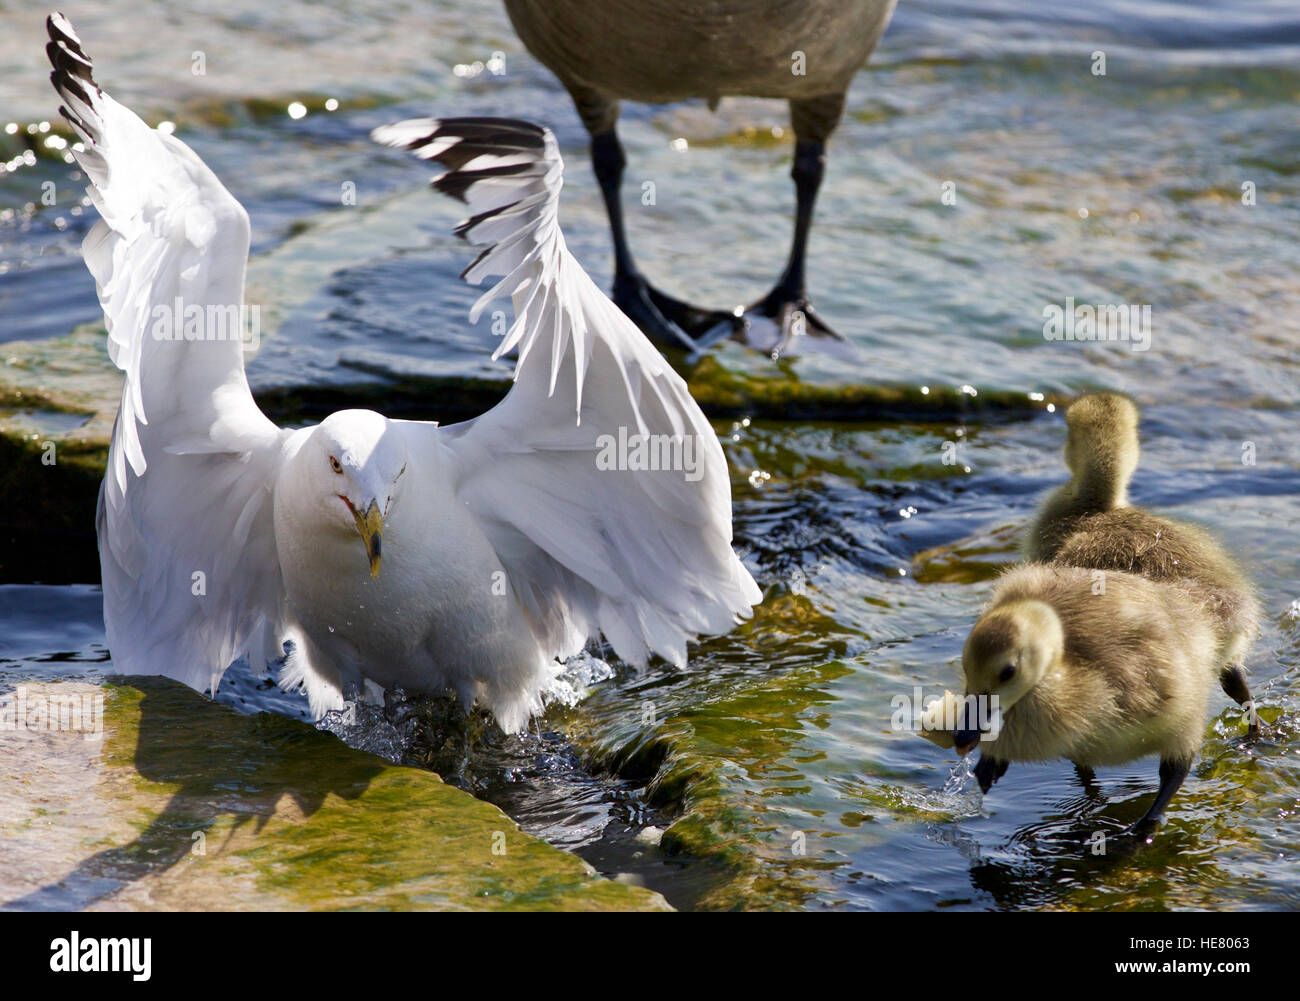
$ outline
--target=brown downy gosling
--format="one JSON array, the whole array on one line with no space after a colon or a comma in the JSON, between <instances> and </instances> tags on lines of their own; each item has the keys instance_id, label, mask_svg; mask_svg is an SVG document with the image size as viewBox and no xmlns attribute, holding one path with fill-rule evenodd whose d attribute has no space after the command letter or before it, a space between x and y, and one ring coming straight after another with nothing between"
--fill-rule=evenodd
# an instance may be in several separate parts
<instances>
[{"instance_id":1,"label":"brown downy gosling","mask_svg":"<svg viewBox=\"0 0 1300 1001\"><path fill-rule=\"evenodd\" d=\"M1158 581L1183 581L1198 588L1218 623L1220 682L1228 696L1250 709L1250 734L1259 730L1242 663L1258 630L1260 608L1249 581L1230 555L1207 532L1130 505L1127 490L1139 460L1138 409L1130 399L1116 394L1104 393L1081 397L1066 410L1068 434L1064 457L1072 479L1049 494L1025 536L1023 551L1028 560L1101 570L1133 573Z\"/></svg>"},{"instance_id":2,"label":"brown downy gosling","mask_svg":"<svg viewBox=\"0 0 1300 1001\"><path fill-rule=\"evenodd\" d=\"M1159 582L1123 572L1108 573L1105 593L1094 593L1092 573L1088 569L1029 563L1015 568L1002 577L986 610L972 630L963 650L966 705L980 708L966 714L954 736L955 748L963 755L979 744L982 753L974 771L984 793L1006 772L1009 763L1066 759L1086 778L1095 766L1117 765L1158 753L1160 786L1151 808L1129 831L1143 835L1156 824L1186 776L1203 737L1210 695L1219 674L1219 632L1214 613L1196 589L1184 582Z\"/></svg>"}]
</instances>

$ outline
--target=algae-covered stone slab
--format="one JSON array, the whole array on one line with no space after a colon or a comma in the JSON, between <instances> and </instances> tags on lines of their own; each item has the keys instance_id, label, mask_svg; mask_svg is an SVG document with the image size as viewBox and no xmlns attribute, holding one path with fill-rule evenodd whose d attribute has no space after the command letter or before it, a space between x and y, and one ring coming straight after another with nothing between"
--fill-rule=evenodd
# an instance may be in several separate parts
<instances>
[{"instance_id":1,"label":"algae-covered stone slab","mask_svg":"<svg viewBox=\"0 0 1300 1001\"><path fill-rule=\"evenodd\" d=\"M394 766L300 722L268 714L242 715L166 679L140 678L102 687L71 682L25 685L3 697L9 708L0 731L0 851L7 863L0 875L0 900L6 909L441 909L588 910L667 909L666 901L649 890L601 878L582 860L521 832L503 812L421 770ZM67 709L75 705L83 711L75 729Z\"/></svg>"},{"instance_id":2,"label":"algae-covered stone slab","mask_svg":"<svg viewBox=\"0 0 1300 1001\"><path fill-rule=\"evenodd\" d=\"M808 848L786 809L806 792L801 763L820 752L809 747L805 733L829 726L830 686L855 672L839 659L821 659L835 653L834 627L807 597L774 595L755 609L753 617L726 636L708 640L697 649L691 673L665 677L651 690L654 713L628 711L626 690L599 688L561 718L565 732L583 752L590 769L644 782L644 800L671 818L660 844L664 854L697 861L690 901L677 901L686 910L800 910L816 900L826 866L821 851L830 844L816 818L805 816ZM701 665L732 663L742 647L762 658L764 650L802 632L823 637L804 665L781 671L708 670Z\"/></svg>"}]
</instances>

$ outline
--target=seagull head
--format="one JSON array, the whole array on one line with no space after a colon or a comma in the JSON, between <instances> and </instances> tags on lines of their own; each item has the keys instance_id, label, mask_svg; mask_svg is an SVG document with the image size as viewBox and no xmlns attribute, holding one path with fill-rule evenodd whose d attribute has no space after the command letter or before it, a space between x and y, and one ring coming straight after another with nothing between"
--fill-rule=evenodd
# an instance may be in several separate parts
<instances>
[{"instance_id":1,"label":"seagull head","mask_svg":"<svg viewBox=\"0 0 1300 1001\"><path fill-rule=\"evenodd\" d=\"M380 568L384 521L397 497L407 465L407 454L402 437L385 417L372 411L350 410L332 414L316 427L309 440L307 462L313 488L317 489L330 521L342 532L358 534L363 543L372 578L377 578Z\"/></svg>"}]
</instances>

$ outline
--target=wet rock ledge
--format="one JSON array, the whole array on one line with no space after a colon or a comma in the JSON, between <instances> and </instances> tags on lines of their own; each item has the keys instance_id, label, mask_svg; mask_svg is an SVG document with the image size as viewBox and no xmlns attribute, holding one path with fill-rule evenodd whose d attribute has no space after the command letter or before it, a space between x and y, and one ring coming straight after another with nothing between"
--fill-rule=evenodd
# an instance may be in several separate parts
<instances>
[{"instance_id":1,"label":"wet rock ledge","mask_svg":"<svg viewBox=\"0 0 1300 1001\"><path fill-rule=\"evenodd\" d=\"M86 326L58 339L4 344L0 359L0 582L85 583L99 580L94 531L95 502L120 393L121 377L107 360L102 326ZM1029 418L1066 401L1057 395L946 386L825 385L802 381L774 367L771 375L737 371L710 355L692 364L674 359L704 411L714 419L825 420L861 422L958 422ZM509 369L502 363L500 378L416 375L403 376L357 369L357 381L346 385L284 387L256 393L259 406L281 425L303 425L343 408L370 408L397 417L452 422L475 417L498 402L510 387Z\"/></svg>"},{"instance_id":2,"label":"wet rock ledge","mask_svg":"<svg viewBox=\"0 0 1300 1001\"><path fill-rule=\"evenodd\" d=\"M0 878L0 909L250 909L666 910L666 901L649 890L599 877L584 861L520 832L505 814L421 770L390 765L305 724L270 714L242 715L163 678L131 678L103 687L73 682L29 684L0 698L0 852L7 860ZM61 720L64 729L49 729L49 720ZM94 732L102 708L102 733Z\"/></svg>"}]
</instances>

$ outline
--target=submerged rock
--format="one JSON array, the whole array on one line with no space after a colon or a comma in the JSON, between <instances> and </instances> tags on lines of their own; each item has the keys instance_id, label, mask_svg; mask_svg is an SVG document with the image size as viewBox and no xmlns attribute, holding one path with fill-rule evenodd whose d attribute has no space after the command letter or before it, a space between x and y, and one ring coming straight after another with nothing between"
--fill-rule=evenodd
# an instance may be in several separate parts
<instances>
[{"instance_id":1,"label":"submerged rock","mask_svg":"<svg viewBox=\"0 0 1300 1001\"><path fill-rule=\"evenodd\" d=\"M520 832L508 816L424 771L390 765L305 724L270 714L242 715L167 679L135 678L102 687L78 683L26 684L2 698L8 711L0 711L0 852L8 862L0 879L0 907L7 909L567 909L579 910L668 909L663 897L642 888L601 878L582 860Z\"/></svg>"}]
</instances>

